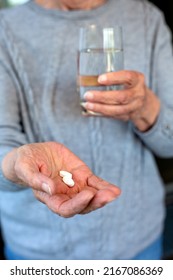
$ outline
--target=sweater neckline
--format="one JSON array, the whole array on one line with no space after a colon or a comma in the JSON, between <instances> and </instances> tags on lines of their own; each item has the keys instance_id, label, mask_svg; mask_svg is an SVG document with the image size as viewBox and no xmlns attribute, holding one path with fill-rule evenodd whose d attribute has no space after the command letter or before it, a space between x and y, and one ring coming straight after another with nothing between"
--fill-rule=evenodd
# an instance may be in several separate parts
<instances>
[{"instance_id":1,"label":"sweater neckline","mask_svg":"<svg viewBox=\"0 0 173 280\"><path fill-rule=\"evenodd\" d=\"M57 17L67 19L76 19L78 20L83 19L87 19L94 16L96 17L97 16L101 13L102 13L108 8L111 3L111 1L116 1L114 0L108 0L102 5L91 10L82 10L64 11L56 9L47 9L38 4L33 0L30 0L30 1L26 3L31 9L38 13L44 14L48 16L55 17Z\"/></svg>"}]
</instances>

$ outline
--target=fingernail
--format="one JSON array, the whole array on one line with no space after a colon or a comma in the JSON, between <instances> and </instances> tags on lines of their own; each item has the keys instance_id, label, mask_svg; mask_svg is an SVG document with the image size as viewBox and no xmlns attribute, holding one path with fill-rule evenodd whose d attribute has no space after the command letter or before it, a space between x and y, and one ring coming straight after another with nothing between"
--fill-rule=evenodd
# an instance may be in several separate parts
<instances>
[{"instance_id":1,"label":"fingernail","mask_svg":"<svg viewBox=\"0 0 173 280\"><path fill-rule=\"evenodd\" d=\"M106 82L107 81L107 77L104 73L103 75L100 75L98 79L98 82Z\"/></svg>"},{"instance_id":2,"label":"fingernail","mask_svg":"<svg viewBox=\"0 0 173 280\"><path fill-rule=\"evenodd\" d=\"M89 100L93 99L93 93L91 92L86 92L84 95L84 99L88 99Z\"/></svg>"},{"instance_id":3,"label":"fingernail","mask_svg":"<svg viewBox=\"0 0 173 280\"><path fill-rule=\"evenodd\" d=\"M94 112L90 110L87 110L90 115L98 116L102 116L102 114L100 113Z\"/></svg>"},{"instance_id":4,"label":"fingernail","mask_svg":"<svg viewBox=\"0 0 173 280\"><path fill-rule=\"evenodd\" d=\"M80 105L85 108L86 104L86 102L81 102Z\"/></svg>"},{"instance_id":5,"label":"fingernail","mask_svg":"<svg viewBox=\"0 0 173 280\"><path fill-rule=\"evenodd\" d=\"M89 103L87 102L85 106L85 108L92 110L94 109L94 104L93 103Z\"/></svg>"},{"instance_id":6,"label":"fingernail","mask_svg":"<svg viewBox=\"0 0 173 280\"><path fill-rule=\"evenodd\" d=\"M42 183L42 190L48 194L51 195L52 194L51 191L50 186L46 183Z\"/></svg>"}]
</instances>

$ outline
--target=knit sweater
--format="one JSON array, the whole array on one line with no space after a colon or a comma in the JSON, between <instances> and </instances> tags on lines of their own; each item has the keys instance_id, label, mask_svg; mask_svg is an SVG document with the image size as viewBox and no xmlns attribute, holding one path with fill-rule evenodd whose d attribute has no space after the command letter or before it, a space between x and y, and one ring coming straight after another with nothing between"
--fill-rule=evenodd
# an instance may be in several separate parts
<instances>
[{"instance_id":1,"label":"knit sweater","mask_svg":"<svg viewBox=\"0 0 173 280\"><path fill-rule=\"evenodd\" d=\"M22 187L14 184L3 177L2 170L0 174L0 211L1 225L5 242L14 252L27 258L34 259L120 259L131 258L151 243L162 233L165 214L163 183L155 163L154 154L163 157L173 157L173 63L170 32L165 23L162 13L148 1L138 0L108 0L104 5L89 11L64 11L45 9L32 1L17 7L0 11L0 157L1 161L7 152L13 148L28 143L50 141L57 141L67 146L89 166L95 174L120 187L122 192L119 198L106 206L87 215L77 215L68 219L60 217L53 213L43 204L36 200L31 189ZM135 128L132 123L105 117L82 117L79 102L79 97L76 89L78 34L79 27L90 24L111 26L118 25L123 26L124 50L124 69L142 72L145 76L147 86L152 89L161 101L161 110L157 121L149 131L142 133Z\"/></svg>"}]
</instances>

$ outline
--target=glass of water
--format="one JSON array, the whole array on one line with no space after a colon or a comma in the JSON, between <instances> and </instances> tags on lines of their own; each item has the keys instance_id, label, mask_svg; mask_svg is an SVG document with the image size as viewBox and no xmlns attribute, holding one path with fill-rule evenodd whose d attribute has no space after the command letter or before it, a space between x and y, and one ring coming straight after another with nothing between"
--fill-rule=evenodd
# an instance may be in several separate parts
<instances>
[{"instance_id":1,"label":"glass of water","mask_svg":"<svg viewBox=\"0 0 173 280\"><path fill-rule=\"evenodd\" d=\"M98 75L108 72L113 72L121 70L124 68L123 63L123 50L122 29L120 26L110 27L99 27L95 25L91 25L84 28L80 28L79 40L78 61L78 90L80 99L80 103L82 108L82 114L85 115L91 114L92 112L86 110L83 106L86 102L83 97L86 91L95 90L114 90L119 89L119 86L114 85L112 86L103 86L98 83Z\"/></svg>"}]
</instances>

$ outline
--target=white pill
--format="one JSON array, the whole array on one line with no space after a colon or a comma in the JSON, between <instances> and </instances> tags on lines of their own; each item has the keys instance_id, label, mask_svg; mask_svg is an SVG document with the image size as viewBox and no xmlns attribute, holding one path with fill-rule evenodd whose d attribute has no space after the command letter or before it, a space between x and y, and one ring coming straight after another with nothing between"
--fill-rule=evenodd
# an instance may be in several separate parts
<instances>
[{"instance_id":1,"label":"white pill","mask_svg":"<svg viewBox=\"0 0 173 280\"><path fill-rule=\"evenodd\" d=\"M62 170L60 170L59 175L62 177L67 176L71 178L72 178L72 174L69 172Z\"/></svg>"},{"instance_id":2,"label":"white pill","mask_svg":"<svg viewBox=\"0 0 173 280\"><path fill-rule=\"evenodd\" d=\"M62 179L64 183L70 187L73 187L75 184L73 180L73 179L68 176L64 176L63 179Z\"/></svg>"}]
</instances>

